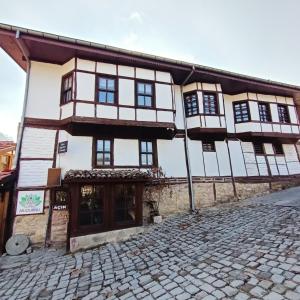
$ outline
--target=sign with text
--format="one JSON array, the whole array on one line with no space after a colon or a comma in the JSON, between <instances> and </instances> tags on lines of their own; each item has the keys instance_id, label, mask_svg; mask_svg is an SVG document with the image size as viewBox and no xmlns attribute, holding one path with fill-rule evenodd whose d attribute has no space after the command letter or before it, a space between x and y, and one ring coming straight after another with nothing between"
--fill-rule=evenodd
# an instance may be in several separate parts
<instances>
[{"instance_id":1,"label":"sign with text","mask_svg":"<svg viewBox=\"0 0 300 300\"><path fill-rule=\"evenodd\" d=\"M42 190L38 190L36 191L20 191L18 192L17 205L16 213L17 215L38 214L43 213L44 201L44 191Z\"/></svg>"},{"instance_id":2,"label":"sign with text","mask_svg":"<svg viewBox=\"0 0 300 300\"><path fill-rule=\"evenodd\" d=\"M59 154L64 153L66 153L68 149L68 141L62 141L64 142L59 142L58 147L58 152Z\"/></svg>"}]
</instances>

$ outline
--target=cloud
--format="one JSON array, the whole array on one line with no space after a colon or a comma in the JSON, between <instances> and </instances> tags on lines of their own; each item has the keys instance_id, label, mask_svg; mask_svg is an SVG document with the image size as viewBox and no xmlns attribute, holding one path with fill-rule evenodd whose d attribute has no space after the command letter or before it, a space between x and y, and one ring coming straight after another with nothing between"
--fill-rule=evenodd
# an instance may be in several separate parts
<instances>
[{"instance_id":1,"label":"cloud","mask_svg":"<svg viewBox=\"0 0 300 300\"><path fill-rule=\"evenodd\" d=\"M142 14L136 11L134 12L132 12L129 17L128 19L131 21L137 22L141 24L143 23L143 18Z\"/></svg>"},{"instance_id":2,"label":"cloud","mask_svg":"<svg viewBox=\"0 0 300 300\"><path fill-rule=\"evenodd\" d=\"M138 45L137 45L139 40L139 36L134 32L130 32L124 36L121 41L121 47L123 47L132 50L137 50L141 51L138 49Z\"/></svg>"}]
</instances>

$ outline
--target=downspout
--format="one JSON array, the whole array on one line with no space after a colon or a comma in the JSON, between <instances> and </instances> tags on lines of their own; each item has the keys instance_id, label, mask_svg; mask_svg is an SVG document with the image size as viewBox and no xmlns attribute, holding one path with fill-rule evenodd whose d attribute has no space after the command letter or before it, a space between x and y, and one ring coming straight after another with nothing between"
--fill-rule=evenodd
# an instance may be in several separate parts
<instances>
[{"instance_id":1,"label":"downspout","mask_svg":"<svg viewBox=\"0 0 300 300\"><path fill-rule=\"evenodd\" d=\"M182 83L180 89L181 89L182 107L184 123L184 133L185 131L184 140L185 151L186 161L187 174L188 182L188 186L190 205L190 211L193 212L195 211L195 203L193 187L192 175L191 170L189 153L188 142L187 121L186 117L184 101L183 92L183 88L182 88L187 82L193 74L195 71L195 67L193 66L191 71Z\"/></svg>"},{"instance_id":2,"label":"downspout","mask_svg":"<svg viewBox=\"0 0 300 300\"><path fill-rule=\"evenodd\" d=\"M14 163L13 165L17 172L17 180L18 178L18 173L20 156L21 142L22 144L24 129L24 122L27 106L28 100L29 80L31 68L31 63L29 58L27 49L25 49L23 45L20 41L21 37L20 31L18 29L16 33L16 38L18 45L24 56L27 62L26 78L25 91L24 97L23 108L20 125L19 124L18 132L16 150L15 156Z\"/></svg>"}]
</instances>

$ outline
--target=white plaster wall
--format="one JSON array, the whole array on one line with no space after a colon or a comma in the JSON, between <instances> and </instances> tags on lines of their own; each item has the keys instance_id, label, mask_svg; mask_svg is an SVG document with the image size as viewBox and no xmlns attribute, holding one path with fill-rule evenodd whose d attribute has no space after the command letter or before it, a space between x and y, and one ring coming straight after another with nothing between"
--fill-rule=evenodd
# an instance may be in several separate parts
<instances>
[{"instance_id":1,"label":"white plaster wall","mask_svg":"<svg viewBox=\"0 0 300 300\"><path fill-rule=\"evenodd\" d=\"M118 74L119 76L134 77L134 68L132 67L120 65L118 65Z\"/></svg>"},{"instance_id":2,"label":"white plaster wall","mask_svg":"<svg viewBox=\"0 0 300 300\"><path fill-rule=\"evenodd\" d=\"M71 71L75 69L75 58L73 58L71 59L63 65L61 67L61 71L62 75L64 75Z\"/></svg>"},{"instance_id":3,"label":"white plaster wall","mask_svg":"<svg viewBox=\"0 0 300 300\"><path fill-rule=\"evenodd\" d=\"M174 85L173 87L174 91L175 105L176 109L175 124L178 129L184 129L184 125L183 112L182 102L181 89L179 85Z\"/></svg>"},{"instance_id":4,"label":"white plaster wall","mask_svg":"<svg viewBox=\"0 0 300 300\"><path fill-rule=\"evenodd\" d=\"M297 152L295 146L296 145L290 144L282 144L285 156L286 161L289 162L293 162L298 161L298 157Z\"/></svg>"},{"instance_id":5,"label":"white plaster wall","mask_svg":"<svg viewBox=\"0 0 300 300\"><path fill-rule=\"evenodd\" d=\"M247 102L249 103L250 114L251 116L251 120L255 120L258 121L260 120L259 115L258 105L257 102L251 101Z\"/></svg>"},{"instance_id":6,"label":"white plaster wall","mask_svg":"<svg viewBox=\"0 0 300 300\"><path fill-rule=\"evenodd\" d=\"M137 115L137 120L140 121L151 121L155 122L156 120L156 112L155 110L145 109L136 109Z\"/></svg>"},{"instance_id":7,"label":"white plaster wall","mask_svg":"<svg viewBox=\"0 0 300 300\"><path fill-rule=\"evenodd\" d=\"M205 169L206 176L219 176L218 164L217 160L217 156L216 152L203 152L204 159Z\"/></svg>"},{"instance_id":8,"label":"white plaster wall","mask_svg":"<svg viewBox=\"0 0 300 300\"><path fill-rule=\"evenodd\" d=\"M275 97L278 103L286 104L286 98L282 96L277 96Z\"/></svg>"},{"instance_id":9,"label":"white plaster wall","mask_svg":"<svg viewBox=\"0 0 300 300\"><path fill-rule=\"evenodd\" d=\"M138 140L130 139L114 139L114 164L117 166L139 166L139 142Z\"/></svg>"},{"instance_id":10,"label":"white plaster wall","mask_svg":"<svg viewBox=\"0 0 300 300\"><path fill-rule=\"evenodd\" d=\"M288 109L291 123L293 123L297 124L298 122L296 113L295 108L294 106L288 106Z\"/></svg>"},{"instance_id":11,"label":"white plaster wall","mask_svg":"<svg viewBox=\"0 0 300 300\"><path fill-rule=\"evenodd\" d=\"M72 102L70 102L66 104L61 106L61 119L63 119L73 116L73 109L74 103Z\"/></svg>"},{"instance_id":12,"label":"white plaster wall","mask_svg":"<svg viewBox=\"0 0 300 300\"><path fill-rule=\"evenodd\" d=\"M216 85L214 84L206 83L202 83L202 89L208 91L216 91Z\"/></svg>"},{"instance_id":13,"label":"white plaster wall","mask_svg":"<svg viewBox=\"0 0 300 300\"><path fill-rule=\"evenodd\" d=\"M203 155L202 145L201 141L196 140L192 140L188 139L188 144L190 159L190 163L192 176L205 176L204 168ZM184 149L181 150L184 151Z\"/></svg>"},{"instance_id":14,"label":"white plaster wall","mask_svg":"<svg viewBox=\"0 0 300 300\"><path fill-rule=\"evenodd\" d=\"M158 122L167 122L172 123L174 122L173 117L173 112L167 111L157 111L157 116Z\"/></svg>"},{"instance_id":15,"label":"white plaster wall","mask_svg":"<svg viewBox=\"0 0 300 300\"><path fill-rule=\"evenodd\" d=\"M172 140L157 140L158 156L158 163L162 168L168 177L186 177L187 175L185 161L184 140L181 138L176 138ZM172 155L169 154L172 153Z\"/></svg>"},{"instance_id":16,"label":"white plaster wall","mask_svg":"<svg viewBox=\"0 0 300 300\"><path fill-rule=\"evenodd\" d=\"M205 116L205 121L206 127L211 128L219 128L221 127L220 122L220 120L218 116ZM202 125L204 125L203 123Z\"/></svg>"},{"instance_id":17,"label":"white plaster wall","mask_svg":"<svg viewBox=\"0 0 300 300\"><path fill-rule=\"evenodd\" d=\"M87 117L95 117L95 108L94 104L82 103L77 103L76 106L76 116Z\"/></svg>"},{"instance_id":18,"label":"white plaster wall","mask_svg":"<svg viewBox=\"0 0 300 300\"><path fill-rule=\"evenodd\" d=\"M230 133L234 133L235 132L234 117L232 104L233 96L227 95L223 95L224 99L225 107L225 115L227 127L227 131Z\"/></svg>"},{"instance_id":19,"label":"white plaster wall","mask_svg":"<svg viewBox=\"0 0 300 300\"><path fill-rule=\"evenodd\" d=\"M119 104L123 105L127 105L134 106L135 104L135 87L134 80L120 78L119 81L119 87L118 91L119 97Z\"/></svg>"},{"instance_id":20,"label":"white plaster wall","mask_svg":"<svg viewBox=\"0 0 300 300\"><path fill-rule=\"evenodd\" d=\"M291 126L292 130L292 133L299 134L299 127L297 126Z\"/></svg>"},{"instance_id":21,"label":"white plaster wall","mask_svg":"<svg viewBox=\"0 0 300 300\"><path fill-rule=\"evenodd\" d=\"M145 69L141 68L136 68L136 78L140 79L151 80L155 80L154 70Z\"/></svg>"},{"instance_id":22,"label":"white plaster wall","mask_svg":"<svg viewBox=\"0 0 300 300\"><path fill-rule=\"evenodd\" d=\"M277 104L271 103L270 106L271 114L273 123L274 122L279 122L279 118L278 113Z\"/></svg>"},{"instance_id":23,"label":"white plaster wall","mask_svg":"<svg viewBox=\"0 0 300 300\"><path fill-rule=\"evenodd\" d=\"M300 163L298 162L288 162L287 165L289 172L289 174L300 174Z\"/></svg>"},{"instance_id":24,"label":"white plaster wall","mask_svg":"<svg viewBox=\"0 0 300 300\"><path fill-rule=\"evenodd\" d=\"M259 175L262 176L268 176L268 169L265 156L262 155L262 156L257 155L256 158L258 165Z\"/></svg>"},{"instance_id":25,"label":"white plaster wall","mask_svg":"<svg viewBox=\"0 0 300 300\"><path fill-rule=\"evenodd\" d=\"M31 67L28 94L28 100L26 112L26 117L48 119L59 119L60 111L60 101L61 81L62 77L61 70L61 66L53 64L42 63L33 61L32 60Z\"/></svg>"},{"instance_id":26,"label":"white plaster wall","mask_svg":"<svg viewBox=\"0 0 300 300\"><path fill-rule=\"evenodd\" d=\"M25 127L24 132L21 150L21 158L53 158L55 141L56 130L52 130L35 128Z\"/></svg>"},{"instance_id":27,"label":"white plaster wall","mask_svg":"<svg viewBox=\"0 0 300 300\"><path fill-rule=\"evenodd\" d=\"M282 133L292 133L292 129L290 125L281 125L281 129Z\"/></svg>"},{"instance_id":28,"label":"white plaster wall","mask_svg":"<svg viewBox=\"0 0 300 300\"><path fill-rule=\"evenodd\" d=\"M264 143L264 147L266 155L267 154L274 154L274 152L273 145L270 143Z\"/></svg>"},{"instance_id":29,"label":"white plaster wall","mask_svg":"<svg viewBox=\"0 0 300 300\"><path fill-rule=\"evenodd\" d=\"M215 144L218 162L219 166L220 176L230 176L231 174L229 156L227 146L225 142L223 141L216 141Z\"/></svg>"},{"instance_id":30,"label":"white plaster wall","mask_svg":"<svg viewBox=\"0 0 300 300\"><path fill-rule=\"evenodd\" d=\"M68 141L68 152L61 154L57 154L57 167L62 168L62 175L64 176L65 172L71 169L75 169L90 170L92 169L92 152L93 148L92 137L77 136L73 136L64 131L59 131L59 142L64 141Z\"/></svg>"},{"instance_id":31,"label":"white plaster wall","mask_svg":"<svg viewBox=\"0 0 300 300\"><path fill-rule=\"evenodd\" d=\"M268 156L267 158L271 172L272 175L275 176L279 175L278 169L277 166L275 159L275 157L273 156Z\"/></svg>"},{"instance_id":32,"label":"white plaster wall","mask_svg":"<svg viewBox=\"0 0 300 300\"><path fill-rule=\"evenodd\" d=\"M155 87L156 107L158 108L173 109L172 96L172 89L171 85L165 84L160 84L156 83L155 86Z\"/></svg>"},{"instance_id":33,"label":"white plaster wall","mask_svg":"<svg viewBox=\"0 0 300 300\"><path fill-rule=\"evenodd\" d=\"M95 75L86 73L78 72L76 72L77 80L77 90L76 99L81 100L94 101L95 97Z\"/></svg>"},{"instance_id":34,"label":"white plaster wall","mask_svg":"<svg viewBox=\"0 0 300 300\"><path fill-rule=\"evenodd\" d=\"M86 71L95 72L95 65L96 65L95 61L86 60L80 59L78 57L77 62L77 69Z\"/></svg>"},{"instance_id":35,"label":"white plaster wall","mask_svg":"<svg viewBox=\"0 0 300 300\"><path fill-rule=\"evenodd\" d=\"M224 108L223 97L222 93L219 93L217 94L218 96L219 112L220 114L224 114Z\"/></svg>"},{"instance_id":36,"label":"white plaster wall","mask_svg":"<svg viewBox=\"0 0 300 300\"><path fill-rule=\"evenodd\" d=\"M23 188L27 187L31 187L46 186L47 184L48 173L48 169L52 167L53 161L51 160L31 160L27 161L20 161L20 167L18 183L18 188L23 187Z\"/></svg>"},{"instance_id":37,"label":"white plaster wall","mask_svg":"<svg viewBox=\"0 0 300 300\"><path fill-rule=\"evenodd\" d=\"M199 113L203 113L204 112L203 105L203 93L200 91L197 92L198 101Z\"/></svg>"},{"instance_id":38,"label":"white plaster wall","mask_svg":"<svg viewBox=\"0 0 300 300\"><path fill-rule=\"evenodd\" d=\"M97 73L102 73L106 74L115 75L117 74L117 68L115 64L111 64L99 62L97 62L97 68L96 66Z\"/></svg>"},{"instance_id":39,"label":"white plaster wall","mask_svg":"<svg viewBox=\"0 0 300 300\"><path fill-rule=\"evenodd\" d=\"M293 98L290 97L286 97L285 99L287 104L295 105Z\"/></svg>"},{"instance_id":40,"label":"white plaster wall","mask_svg":"<svg viewBox=\"0 0 300 300\"><path fill-rule=\"evenodd\" d=\"M232 159L232 163L233 175L236 176L247 176L243 156L241 145L239 141L235 141L229 140L228 143L230 154L230 155Z\"/></svg>"},{"instance_id":41,"label":"white plaster wall","mask_svg":"<svg viewBox=\"0 0 300 300\"><path fill-rule=\"evenodd\" d=\"M276 102L276 96L272 95L257 94L257 98L259 101L272 102Z\"/></svg>"},{"instance_id":42,"label":"white plaster wall","mask_svg":"<svg viewBox=\"0 0 300 300\"><path fill-rule=\"evenodd\" d=\"M97 117L100 118L113 119L117 119L117 109L119 109L115 106L107 105L103 105L97 104L96 110L97 114Z\"/></svg>"},{"instance_id":43,"label":"white plaster wall","mask_svg":"<svg viewBox=\"0 0 300 300\"><path fill-rule=\"evenodd\" d=\"M183 89L183 93L190 92L188 91L193 91L197 90L197 83L193 83L186 85L182 87Z\"/></svg>"},{"instance_id":44,"label":"white plaster wall","mask_svg":"<svg viewBox=\"0 0 300 300\"><path fill-rule=\"evenodd\" d=\"M200 127L200 117L199 115L195 115L197 116L187 117L187 128L193 128Z\"/></svg>"},{"instance_id":45,"label":"white plaster wall","mask_svg":"<svg viewBox=\"0 0 300 300\"><path fill-rule=\"evenodd\" d=\"M124 120L135 120L135 109L133 108L128 108L120 107L119 110L119 119Z\"/></svg>"},{"instance_id":46,"label":"white plaster wall","mask_svg":"<svg viewBox=\"0 0 300 300\"><path fill-rule=\"evenodd\" d=\"M273 131L272 124L269 124L261 122L261 127L263 132L271 132Z\"/></svg>"},{"instance_id":47,"label":"white plaster wall","mask_svg":"<svg viewBox=\"0 0 300 300\"><path fill-rule=\"evenodd\" d=\"M156 71L156 81L166 82L167 83L171 83L171 74L167 72Z\"/></svg>"},{"instance_id":48,"label":"white plaster wall","mask_svg":"<svg viewBox=\"0 0 300 300\"><path fill-rule=\"evenodd\" d=\"M237 133L242 132L249 132L247 131L256 132L260 132L261 130L260 124L258 123L247 122L243 123L238 123L234 126L236 126L236 131Z\"/></svg>"}]
</instances>

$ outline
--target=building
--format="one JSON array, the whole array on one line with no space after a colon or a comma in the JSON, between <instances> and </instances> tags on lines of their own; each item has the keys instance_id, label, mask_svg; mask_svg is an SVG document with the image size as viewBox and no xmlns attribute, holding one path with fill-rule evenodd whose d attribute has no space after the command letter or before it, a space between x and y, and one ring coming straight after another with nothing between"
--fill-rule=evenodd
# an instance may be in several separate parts
<instances>
[{"instance_id":1,"label":"building","mask_svg":"<svg viewBox=\"0 0 300 300\"><path fill-rule=\"evenodd\" d=\"M0 141L0 172L3 171L8 171L12 169L13 165L14 156L16 147L16 145L14 142L10 141Z\"/></svg>"},{"instance_id":2,"label":"building","mask_svg":"<svg viewBox=\"0 0 300 300\"><path fill-rule=\"evenodd\" d=\"M35 244L47 240L52 242L70 239L71 249L77 249L89 243L88 238L98 239L102 232L140 226L148 212L142 200L150 194L160 200L160 214L212 205L215 203L262 193L299 180L300 166L296 145L300 136L297 106L300 102L300 87L242 75L202 66L55 35L2 24L0 28L0 45L27 74L27 81L19 146L17 152L19 173L18 175L14 232L27 234ZM164 174L164 186L160 189L149 184L149 178L145 171L153 168L161 168Z\"/></svg>"}]
</instances>

